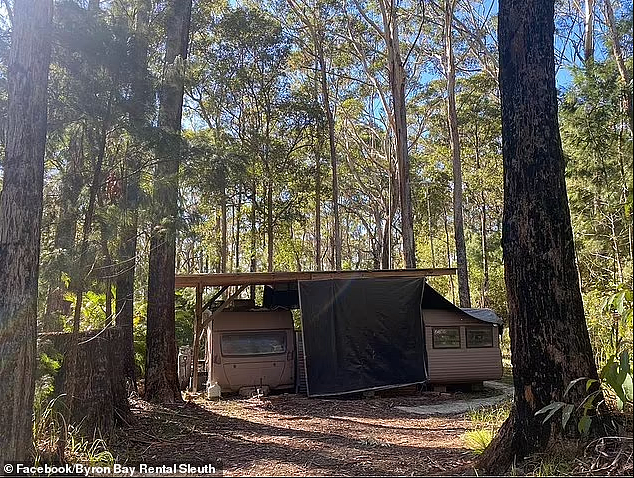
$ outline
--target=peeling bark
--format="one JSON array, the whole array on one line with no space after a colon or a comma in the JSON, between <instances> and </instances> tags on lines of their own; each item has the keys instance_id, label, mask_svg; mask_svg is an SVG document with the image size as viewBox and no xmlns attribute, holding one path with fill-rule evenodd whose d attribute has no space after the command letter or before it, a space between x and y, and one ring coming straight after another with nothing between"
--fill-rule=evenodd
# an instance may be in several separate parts
<instances>
[{"instance_id":1,"label":"peeling bark","mask_svg":"<svg viewBox=\"0 0 634 478\"><path fill-rule=\"evenodd\" d=\"M379 4L383 20L383 34L386 45L388 61L389 81L392 96L396 147L396 155L398 164L399 187L403 245L403 256L406 268L416 268L415 242L413 224L413 213L411 201L410 176L410 163L408 146L405 90L406 74L404 64L401 58L398 23L395 4L381 0Z\"/></svg>"}]
</instances>

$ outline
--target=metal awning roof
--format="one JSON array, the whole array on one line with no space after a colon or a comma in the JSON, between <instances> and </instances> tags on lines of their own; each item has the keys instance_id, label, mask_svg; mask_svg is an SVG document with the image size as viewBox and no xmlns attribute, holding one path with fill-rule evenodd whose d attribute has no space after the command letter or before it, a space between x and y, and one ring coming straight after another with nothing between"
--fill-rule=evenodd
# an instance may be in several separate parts
<instances>
[{"instance_id":1,"label":"metal awning roof","mask_svg":"<svg viewBox=\"0 0 634 478\"><path fill-rule=\"evenodd\" d=\"M486 322L499 325L503 325L503 321L492 309L486 308L461 308L460 310L477 319Z\"/></svg>"},{"instance_id":2,"label":"metal awning roof","mask_svg":"<svg viewBox=\"0 0 634 478\"><path fill-rule=\"evenodd\" d=\"M232 273L192 274L176 274L175 279L175 288L189 287L263 285L270 285L278 283L286 283L307 280L342 279L412 277L426 277L450 275L456 274L456 268L430 268L426 269L403 269L381 270L333 271L278 272L254 272Z\"/></svg>"}]
</instances>

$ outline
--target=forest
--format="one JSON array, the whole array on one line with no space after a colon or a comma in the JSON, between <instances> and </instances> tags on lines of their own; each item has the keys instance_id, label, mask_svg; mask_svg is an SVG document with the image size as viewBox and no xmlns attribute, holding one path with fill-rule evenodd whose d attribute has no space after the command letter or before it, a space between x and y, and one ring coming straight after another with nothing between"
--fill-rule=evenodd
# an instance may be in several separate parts
<instances>
[{"instance_id":1,"label":"forest","mask_svg":"<svg viewBox=\"0 0 634 478\"><path fill-rule=\"evenodd\" d=\"M20 447L32 441L36 448L72 449L61 428L49 419L56 402L55 381L63 358L34 345L37 334L71 334L65 375L78 374L78 337L119 326L127 346L120 354L129 389L156 403L181 402L181 391L171 389L155 369L174 362L177 346L192 344L196 291L174 288L174 274L456 268L456 274L428 279L435 289L460 307L491 308L505 321L504 366L513 368L516 392L523 386L521 337L538 336L556 348L558 336L588 332L591 364L560 372L566 378L558 390L540 394L530 420L543 422L534 412L579 416L579 436L591 428L583 395L578 408L565 401L574 379L588 379L586 391L597 391L610 407L629 413L629 471L631 466L633 266L634 252L633 207L632 4L631 0L277 0L5 0L0 3L0 191L0 376L35 384L29 393L0 384L0 397L12 407L34 409L26 418L3 417L0 426L19 430L8 460L24 459ZM504 83L504 55L503 4L514 15L535 20L530 28L551 25L534 37L536 51L554 52L554 104L523 113L504 104L525 93L522 77ZM524 139L553 152L557 160L530 163L526 173L542 179L529 188L513 182L507 150L522 151ZM522 257L520 248L552 237L561 242L563 266L532 270L560 259L547 246ZM556 320L540 297L553 293L565 299L555 313L563 326L528 320L531 310ZM519 455L544 449L544 435L527 445L507 436L503 426L491 449L506 437ZM546 214L550 207L556 220L527 233L520 224L524 213ZM554 129L522 127L554 110ZM501 471L489 451L480 462L485 469ZM543 204L511 203L513 194ZM566 178L563 186L554 180L559 163ZM577 282L579 298L562 291ZM516 242L511 242L515 218L520 217ZM547 98L551 90L536 88L534 94ZM547 197L560 189L564 201ZM21 190L26 210L18 212ZM548 282L561 271L562 283ZM515 117L514 130L502 120ZM26 161L41 154L43 164ZM176 347L162 344L174 336Z\"/></svg>"}]
</instances>

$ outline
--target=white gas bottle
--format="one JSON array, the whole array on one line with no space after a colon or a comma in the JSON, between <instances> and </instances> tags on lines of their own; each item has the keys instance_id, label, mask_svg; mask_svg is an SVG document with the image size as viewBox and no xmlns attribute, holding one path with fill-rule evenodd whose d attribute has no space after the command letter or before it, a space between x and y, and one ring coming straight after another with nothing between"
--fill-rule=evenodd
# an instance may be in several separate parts
<instances>
[{"instance_id":1,"label":"white gas bottle","mask_svg":"<svg viewBox=\"0 0 634 478\"><path fill-rule=\"evenodd\" d=\"M221 398L221 388L217 382L214 382L210 385L208 385L207 390L207 395L208 399L213 400L217 400Z\"/></svg>"}]
</instances>

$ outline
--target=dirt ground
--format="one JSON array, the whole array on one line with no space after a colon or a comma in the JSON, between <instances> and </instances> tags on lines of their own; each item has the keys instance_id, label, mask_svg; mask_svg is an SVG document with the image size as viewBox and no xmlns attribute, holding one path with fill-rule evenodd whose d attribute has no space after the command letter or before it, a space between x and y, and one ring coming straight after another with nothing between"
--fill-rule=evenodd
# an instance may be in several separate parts
<instances>
[{"instance_id":1,"label":"dirt ground","mask_svg":"<svg viewBox=\"0 0 634 478\"><path fill-rule=\"evenodd\" d=\"M232 398L214 402L200 398L192 399L181 405L157 406L138 400L130 401L136 422L121 430L111 449L117 463L143 463L156 464L189 463L198 465L213 464L221 460L225 476L320 476L331 475L358 476L381 475L445 475L470 474L474 455L464 446L462 435L470 429L470 422L461 415L424 417L397 410L397 406L429 405L456 399L455 394L437 394L429 392L410 396L379 397L359 399L309 399L304 396L287 394L258 398Z\"/></svg>"}]
</instances>

